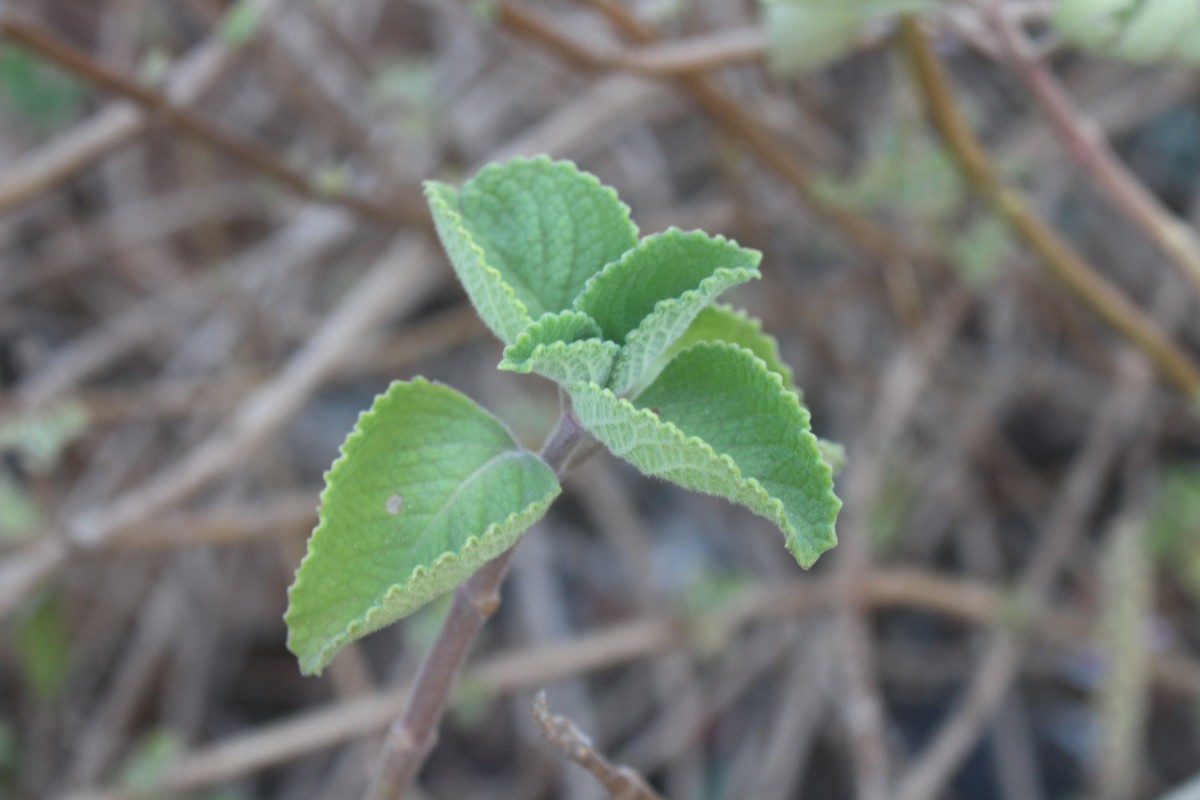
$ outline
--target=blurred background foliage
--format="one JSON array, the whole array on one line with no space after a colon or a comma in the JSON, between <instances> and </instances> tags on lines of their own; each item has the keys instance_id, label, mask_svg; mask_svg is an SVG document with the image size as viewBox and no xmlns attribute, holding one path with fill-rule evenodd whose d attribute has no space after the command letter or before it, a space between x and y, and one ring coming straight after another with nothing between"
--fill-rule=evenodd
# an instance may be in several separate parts
<instances>
[{"instance_id":1,"label":"blurred background foliage","mask_svg":"<svg viewBox=\"0 0 1200 800\"><path fill-rule=\"evenodd\" d=\"M422 798L600 798L597 782L544 744L528 713L536 689L592 736L595 747L674 798L1053 800L1057 798L1184 798L1200 770L1200 416L1178 377L1200 359L1200 289L1185 267L1200 212L1200 101L1196 81L1200 7L1189 0L714 1L184 0L15 0L0 23L0 797L20 798L319 798L358 796L398 695L445 613L440 603L348 650L321 680L303 680L283 644L285 591L313 524L321 477L360 410L393 379L422 374L474 395L535 447L558 407L548 383L495 371L500 349L479 324L432 241L419 182L461 179L489 160L540 152L572 159L618 189L647 233L674 225L725 234L764 252L764 278L731 300L763 317L803 390L819 435L844 444L842 545L809 574L796 569L768 524L721 503L643 480L608 457L583 464L549 519L523 542L499 612L481 636L440 743L421 778ZM1064 282L1014 214L1054 232L1134 312L1134 329L1116 326L1092 296ZM982 180L937 113L939 102L979 141L992 181ZM942 93L915 72L911 13L950 86ZM1173 375L1129 330L1156 332L1184 365ZM1086 142L1099 140L1133 184L1107 174ZM1152 212L1129 202L1132 184L1151 200Z\"/></svg>"}]
</instances>

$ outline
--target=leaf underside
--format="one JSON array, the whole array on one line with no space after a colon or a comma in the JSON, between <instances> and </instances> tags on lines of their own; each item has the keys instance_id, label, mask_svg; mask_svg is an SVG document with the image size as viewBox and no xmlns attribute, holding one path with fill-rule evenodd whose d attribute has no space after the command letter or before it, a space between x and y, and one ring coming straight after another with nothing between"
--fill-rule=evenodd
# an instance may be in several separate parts
<instances>
[{"instance_id":1,"label":"leaf underside","mask_svg":"<svg viewBox=\"0 0 1200 800\"><path fill-rule=\"evenodd\" d=\"M750 351L732 344L700 342L682 351L633 403L596 384L579 383L569 387L575 411L582 424L607 447L645 473L662 477L687 488L722 496L774 522L784 534L786 546L802 567L810 567L821 553L836 544L835 522L840 503L832 489L832 474L809 427L809 416L794 393L785 388L781 377Z\"/></svg>"},{"instance_id":2,"label":"leaf underside","mask_svg":"<svg viewBox=\"0 0 1200 800\"><path fill-rule=\"evenodd\" d=\"M501 370L540 374L562 385L580 381L606 384L621 346L599 338L599 328L591 318L581 312L564 311L557 314L545 315L519 335L514 343L505 348L502 360L498 366Z\"/></svg>"},{"instance_id":3,"label":"leaf underside","mask_svg":"<svg viewBox=\"0 0 1200 800\"><path fill-rule=\"evenodd\" d=\"M705 308L698 313L688 328L667 350L663 357L663 364L667 363L683 350L698 342L724 342L738 345L747 349L763 360L769 370L780 375L786 388L794 390L802 398L795 384L792 369L781 359L777 339L763 331L761 322L742 311L723 304L714 304Z\"/></svg>"},{"instance_id":4,"label":"leaf underside","mask_svg":"<svg viewBox=\"0 0 1200 800\"><path fill-rule=\"evenodd\" d=\"M393 383L360 418L326 477L318 523L289 593L288 648L297 655L304 674L319 673L342 646L407 615L457 585L480 566L509 548L544 512L560 490L555 474L538 456L519 447L507 429L467 397L447 387L420 379Z\"/></svg>"},{"instance_id":5,"label":"leaf underside","mask_svg":"<svg viewBox=\"0 0 1200 800\"><path fill-rule=\"evenodd\" d=\"M685 332L694 317L726 289L761 276L757 268L761 254L720 237L711 237L700 231L685 232L671 229L663 233L648 236L619 260L608 265L590 281L575 302L576 307L595 319L606 339L623 345L608 386L618 395L628 391L639 381L672 343Z\"/></svg>"}]
</instances>

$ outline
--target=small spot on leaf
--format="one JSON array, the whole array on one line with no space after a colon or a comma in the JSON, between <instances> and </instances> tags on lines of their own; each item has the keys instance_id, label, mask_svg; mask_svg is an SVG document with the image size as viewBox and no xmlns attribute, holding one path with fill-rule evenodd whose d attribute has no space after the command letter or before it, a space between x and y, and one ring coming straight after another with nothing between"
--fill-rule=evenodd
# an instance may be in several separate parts
<instances>
[{"instance_id":1,"label":"small spot on leaf","mask_svg":"<svg viewBox=\"0 0 1200 800\"><path fill-rule=\"evenodd\" d=\"M392 515L398 515L402 509L403 501L403 497L399 494L393 494L387 498L385 506L388 513Z\"/></svg>"}]
</instances>

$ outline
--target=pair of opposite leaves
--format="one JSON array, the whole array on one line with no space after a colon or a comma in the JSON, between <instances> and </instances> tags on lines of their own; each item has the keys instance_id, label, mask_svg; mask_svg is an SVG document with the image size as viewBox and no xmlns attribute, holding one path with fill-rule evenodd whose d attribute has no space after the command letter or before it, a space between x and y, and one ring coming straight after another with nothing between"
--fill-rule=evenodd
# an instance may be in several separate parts
<instances>
[{"instance_id":1,"label":"pair of opposite leaves","mask_svg":"<svg viewBox=\"0 0 1200 800\"><path fill-rule=\"evenodd\" d=\"M500 369L543 374L563 387L581 424L605 446L648 474L740 503L777 524L797 562L806 567L835 542L834 523L840 504L832 490L832 478L789 370L756 320L712 301L730 286L758 277L759 254L719 237L674 229L642 239L615 192L572 164L540 157L490 165L459 190L433 181L425 186L438 233L460 280L483 320L507 344ZM418 380L394 383L360 418L327 476L318 525L289 594L288 643L306 673L319 672L343 645L402 617L460 583L482 564L503 552L541 515L561 490L553 471L537 455L521 448L502 424L468 398L445 386Z\"/></svg>"}]
</instances>

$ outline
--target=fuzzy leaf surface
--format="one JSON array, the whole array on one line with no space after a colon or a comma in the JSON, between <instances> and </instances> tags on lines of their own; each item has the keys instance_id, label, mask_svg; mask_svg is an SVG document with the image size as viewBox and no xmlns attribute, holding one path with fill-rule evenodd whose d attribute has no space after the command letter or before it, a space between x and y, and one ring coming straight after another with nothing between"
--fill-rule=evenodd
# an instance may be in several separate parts
<instances>
[{"instance_id":1,"label":"fuzzy leaf surface","mask_svg":"<svg viewBox=\"0 0 1200 800\"><path fill-rule=\"evenodd\" d=\"M774 522L784 534L786 547L803 567L810 567L821 553L836 544L835 521L841 503L833 493L832 474L809 427L809 415L795 394L784 387L781 377L750 351L727 343L698 343L680 353L633 403L596 384L577 384L569 388L578 419L600 442L645 473L662 477L686 488L722 496Z\"/></svg>"},{"instance_id":2,"label":"fuzzy leaf surface","mask_svg":"<svg viewBox=\"0 0 1200 800\"><path fill-rule=\"evenodd\" d=\"M629 217L629 210L612 189L568 162L541 158L515 159L487 166L459 190L433 181L425 185L441 238L462 281L482 317L504 342L511 344L523 328L542 315L568 309L592 276L637 244L637 229Z\"/></svg>"},{"instance_id":3,"label":"fuzzy leaf surface","mask_svg":"<svg viewBox=\"0 0 1200 800\"><path fill-rule=\"evenodd\" d=\"M738 345L749 350L764 361L769 370L780 375L786 387L795 389L793 371L780 357L778 343L774 337L764 332L760 320L728 305L716 304L704 308L694 319L686 331L670 346L664 356L668 361L681 351L699 342L725 342Z\"/></svg>"},{"instance_id":4,"label":"fuzzy leaf surface","mask_svg":"<svg viewBox=\"0 0 1200 800\"><path fill-rule=\"evenodd\" d=\"M561 489L552 470L536 455L520 448L508 430L487 412L454 389L420 379L393 383L361 417L326 477L319 520L288 596L288 648L297 656L304 674L319 673L342 646L405 616L454 587L484 563L505 551L542 514Z\"/></svg>"},{"instance_id":5,"label":"fuzzy leaf surface","mask_svg":"<svg viewBox=\"0 0 1200 800\"><path fill-rule=\"evenodd\" d=\"M456 189L446 184L428 180L423 186L439 238L460 281L481 318L499 339L507 343L513 341L532 321L529 311L500 270L489 263L487 256L466 223L459 208Z\"/></svg>"},{"instance_id":6,"label":"fuzzy leaf surface","mask_svg":"<svg viewBox=\"0 0 1200 800\"><path fill-rule=\"evenodd\" d=\"M526 373L533 372L565 385L581 381L603 384L607 382L620 347L617 343L601 340L599 326L587 315L577 311L564 311L557 314L545 315L519 335L514 343L505 348L503 358L498 367L502 370Z\"/></svg>"},{"instance_id":7,"label":"fuzzy leaf surface","mask_svg":"<svg viewBox=\"0 0 1200 800\"><path fill-rule=\"evenodd\" d=\"M673 342L686 331L695 316L717 296L728 288L762 276L757 268L762 254L720 237L711 237L700 231L685 232L671 228L666 232L645 237L637 246L593 278L576 301L576 307L597 321L605 338L623 345L608 385L618 395L632 388L651 368Z\"/></svg>"}]
</instances>

